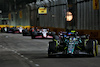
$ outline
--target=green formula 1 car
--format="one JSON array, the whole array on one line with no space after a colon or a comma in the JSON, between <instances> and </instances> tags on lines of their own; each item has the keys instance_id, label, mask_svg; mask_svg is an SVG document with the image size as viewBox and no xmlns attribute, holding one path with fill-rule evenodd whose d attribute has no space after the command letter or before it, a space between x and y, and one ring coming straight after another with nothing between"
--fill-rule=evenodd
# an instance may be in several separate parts
<instances>
[{"instance_id":1,"label":"green formula 1 car","mask_svg":"<svg viewBox=\"0 0 100 67\"><path fill-rule=\"evenodd\" d=\"M98 41L96 40L90 40L88 35L84 35L80 36L75 33L77 32L70 32L68 33L65 35L66 34L58 36L57 35L52 39L54 40L49 42L48 53L48 57L51 57L53 55L61 55L59 54L64 55L72 55L70 56L74 55L72 56L77 55L84 55L97 56L98 52Z\"/></svg>"}]
</instances>

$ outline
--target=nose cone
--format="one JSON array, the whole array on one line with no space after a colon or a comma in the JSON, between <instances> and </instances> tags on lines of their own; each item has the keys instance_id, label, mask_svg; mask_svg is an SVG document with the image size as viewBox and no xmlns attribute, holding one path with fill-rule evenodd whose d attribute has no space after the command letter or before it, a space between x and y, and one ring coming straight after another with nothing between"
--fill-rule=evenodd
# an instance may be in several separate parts
<instances>
[{"instance_id":1,"label":"nose cone","mask_svg":"<svg viewBox=\"0 0 100 67\"><path fill-rule=\"evenodd\" d=\"M43 32L43 37L47 37L47 33L45 32Z\"/></svg>"}]
</instances>

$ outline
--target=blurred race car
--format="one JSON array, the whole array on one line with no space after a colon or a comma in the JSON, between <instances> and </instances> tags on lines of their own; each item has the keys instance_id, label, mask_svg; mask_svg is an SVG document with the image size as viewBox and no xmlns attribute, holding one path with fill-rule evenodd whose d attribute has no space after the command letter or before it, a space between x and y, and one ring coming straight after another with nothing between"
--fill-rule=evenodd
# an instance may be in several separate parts
<instances>
[{"instance_id":1,"label":"blurred race car","mask_svg":"<svg viewBox=\"0 0 100 67\"><path fill-rule=\"evenodd\" d=\"M16 27L12 29L14 29L13 33L16 34L21 34L23 29L22 27L16 28Z\"/></svg>"},{"instance_id":2,"label":"blurred race car","mask_svg":"<svg viewBox=\"0 0 100 67\"><path fill-rule=\"evenodd\" d=\"M65 34L67 35L61 35L60 37L56 35L55 37L54 35L53 41L51 41L49 42L48 53L48 57L51 57L53 55L67 55L68 57L68 55L72 56L77 55L84 55L97 56L98 52L98 41L96 40L91 40L89 39L89 35L84 35L80 36L75 32L69 32L67 33Z\"/></svg>"},{"instance_id":3,"label":"blurred race car","mask_svg":"<svg viewBox=\"0 0 100 67\"><path fill-rule=\"evenodd\" d=\"M37 38L53 38L53 35L55 35L55 32L50 32L49 29L45 28L41 29L32 29L32 33L31 37L32 39Z\"/></svg>"},{"instance_id":4,"label":"blurred race car","mask_svg":"<svg viewBox=\"0 0 100 67\"><path fill-rule=\"evenodd\" d=\"M23 29L22 31L22 35L25 36L31 36L32 31L31 33L32 30L30 27L30 29L25 28L27 29Z\"/></svg>"},{"instance_id":5,"label":"blurred race car","mask_svg":"<svg viewBox=\"0 0 100 67\"><path fill-rule=\"evenodd\" d=\"M23 28L21 27L17 28L15 27L9 28L11 27L3 27L2 29L1 27L1 32L8 33L22 33Z\"/></svg>"},{"instance_id":6,"label":"blurred race car","mask_svg":"<svg viewBox=\"0 0 100 67\"><path fill-rule=\"evenodd\" d=\"M14 28L8 28L7 34L8 33L14 33Z\"/></svg>"},{"instance_id":7,"label":"blurred race car","mask_svg":"<svg viewBox=\"0 0 100 67\"><path fill-rule=\"evenodd\" d=\"M23 28L21 27L18 28L14 27L13 28L9 28L7 29L7 33L12 33L17 34L22 33Z\"/></svg>"},{"instance_id":8,"label":"blurred race car","mask_svg":"<svg viewBox=\"0 0 100 67\"><path fill-rule=\"evenodd\" d=\"M2 29L1 27L1 32L4 33L6 33L8 29L8 27L3 27Z\"/></svg>"}]
</instances>

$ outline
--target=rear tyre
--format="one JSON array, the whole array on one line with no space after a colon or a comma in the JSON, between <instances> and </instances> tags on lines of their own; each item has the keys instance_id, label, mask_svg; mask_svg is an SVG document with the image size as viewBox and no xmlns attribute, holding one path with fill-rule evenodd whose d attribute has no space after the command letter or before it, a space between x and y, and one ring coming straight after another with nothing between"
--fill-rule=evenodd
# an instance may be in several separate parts
<instances>
[{"instance_id":1,"label":"rear tyre","mask_svg":"<svg viewBox=\"0 0 100 67\"><path fill-rule=\"evenodd\" d=\"M52 50L51 52L49 48L48 51L48 56L49 58L52 57Z\"/></svg>"},{"instance_id":2,"label":"rear tyre","mask_svg":"<svg viewBox=\"0 0 100 67\"><path fill-rule=\"evenodd\" d=\"M36 38L34 37L38 34L35 30L34 32L32 32L31 37L32 39Z\"/></svg>"},{"instance_id":3,"label":"rear tyre","mask_svg":"<svg viewBox=\"0 0 100 67\"><path fill-rule=\"evenodd\" d=\"M32 35L31 38L34 39L36 37Z\"/></svg>"},{"instance_id":4,"label":"rear tyre","mask_svg":"<svg viewBox=\"0 0 100 67\"><path fill-rule=\"evenodd\" d=\"M25 35L25 33L21 33L23 34L24 37Z\"/></svg>"},{"instance_id":5,"label":"rear tyre","mask_svg":"<svg viewBox=\"0 0 100 67\"><path fill-rule=\"evenodd\" d=\"M95 45L96 57L98 54L98 42L99 41L95 40Z\"/></svg>"},{"instance_id":6,"label":"rear tyre","mask_svg":"<svg viewBox=\"0 0 100 67\"><path fill-rule=\"evenodd\" d=\"M94 40L89 40L87 43L86 49L89 54L93 57L97 56L96 55L96 46L95 48L96 45Z\"/></svg>"}]
</instances>

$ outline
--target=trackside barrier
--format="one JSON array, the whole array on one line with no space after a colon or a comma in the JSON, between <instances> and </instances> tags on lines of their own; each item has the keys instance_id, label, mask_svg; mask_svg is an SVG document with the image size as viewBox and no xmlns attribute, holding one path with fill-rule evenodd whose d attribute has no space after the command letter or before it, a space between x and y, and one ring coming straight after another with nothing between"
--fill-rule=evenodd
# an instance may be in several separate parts
<instances>
[{"instance_id":1,"label":"trackside barrier","mask_svg":"<svg viewBox=\"0 0 100 67\"><path fill-rule=\"evenodd\" d=\"M11 28L16 27L14 26L8 26Z\"/></svg>"},{"instance_id":2,"label":"trackside barrier","mask_svg":"<svg viewBox=\"0 0 100 67\"><path fill-rule=\"evenodd\" d=\"M38 30L39 29L43 28L41 26L37 26Z\"/></svg>"},{"instance_id":3,"label":"trackside barrier","mask_svg":"<svg viewBox=\"0 0 100 67\"><path fill-rule=\"evenodd\" d=\"M19 26L15 26L16 28L23 27L21 28L25 27L20 25Z\"/></svg>"},{"instance_id":4,"label":"trackside barrier","mask_svg":"<svg viewBox=\"0 0 100 67\"><path fill-rule=\"evenodd\" d=\"M50 29L50 31L53 31L57 33L57 34L61 31L65 31L65 29L63 28L58 28L50 27L46 27Z\"/></svg>"},{"instance_id":5,"label":"trackside barrier","mask_svg":"<svg viewBox=\"0 0 100 67\"><path fill-rule=\"evenodd\" d=\"M87 34L91 35L90 36L90 39L97 39L99 42L100 45L100 37L99 33L100 35L100 30L75 30L78 31L80 35Z\"/></svg>"},{"instance_id":6,"label":"trackside barrier","mask_svg":"<svg viewBox=\"0 0 100 67\"><path fill-rule=\"evenodd\" d=\"M23 26L23 28L31 28L31 26Z\"/></svg>"},{"instance_id":7,"label":"trackside barrier","mask_svg":"<svg viewBox=\"0 0 100 67\"><path fill-rule=\"evenodd\" d=\"M7 27L9 27L9 25L0 25L0 28Z\"/></svg>"}]
</instances>

